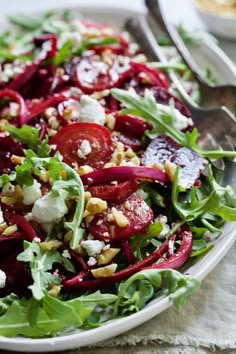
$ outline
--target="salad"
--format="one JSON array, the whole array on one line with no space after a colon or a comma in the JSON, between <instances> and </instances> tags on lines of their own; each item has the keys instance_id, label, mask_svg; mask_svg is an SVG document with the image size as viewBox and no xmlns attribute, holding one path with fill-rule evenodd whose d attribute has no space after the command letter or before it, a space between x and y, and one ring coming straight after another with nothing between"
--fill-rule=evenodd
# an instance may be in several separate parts
<instances>
[{"instance_id":1,"label":"salad","mask_svg":"<svg viewBox=\"0 0 236 354\"><path fill-rule=\"evenodd\" d=\"M188 296L200 285L198 280L184 274L185 266L207 253L213 246L212 240L220 235L225 222L236 220L236 198L230 186L221 186L220 181L223 173L214 162L225 157L235 158L236 152L219 149L206 151L200 148L201 137L193 123L190 112L181 100L171 93L167 75L159 69L160 63L149 63L136 43L132 42L126 33L120 33L108 26L65 12L60 18L51 12L41 17L14 16L10 18L18 32L5 32L0 38L0 206L0 335L6 337L23 336L35 338L62 335L78 328L94 328L107 321L137 312L157 296L169 296L176 306L182 305Z\"/></svg>"}]
</instances>

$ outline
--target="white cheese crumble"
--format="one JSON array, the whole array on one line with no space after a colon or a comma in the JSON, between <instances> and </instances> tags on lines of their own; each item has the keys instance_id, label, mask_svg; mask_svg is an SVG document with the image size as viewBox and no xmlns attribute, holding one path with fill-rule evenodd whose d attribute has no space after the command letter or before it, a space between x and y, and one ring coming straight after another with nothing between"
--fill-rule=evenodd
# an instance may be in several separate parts
<instances>
[{"instance_id":1,"label":"white cheese crumble","mask_svg":"<svg viewBox=\"0 0 236 354\"><path fill-rule=\"evenodd\" d=\"M6 273L4 271L0 270L0 290L2 287L3 289L6 283Z\"/></svg>"},{"instance_id":2,"label":"white cheese crumble","mask_svg":"<svg viewBox=\"0 0 236 354\"><path fill-rule=\"evenodd\" d=\"M71 256L68 250L63 250L62 255L64 258L71 259Z\"/></svg>"},{"instance_id":3,"label":"white cheese crumble","mask_svg":"<svg viewBox=\"0 0 236 354\"><path fill-rule=\"evenodd\" d=\"M96 240L85 240L81 242L81 246L85 249L88 255L88 256L92 257L100 253L105 245L106 244L102 241Z\"/></svg>"},{"instance_id":4,"label":"white cheese crumble","mask_svg":"<svg viewBox=\"0 0 236 354\"><path fill-rule=\"evenodd\" d=\"M84 139L81 144L80 148L77 150L77 154L79 158L86 158L86 156L90 154L92 150L91 146L88 140Z\"/></svg>"},{"instance_id":5,"label":"white cheese crumble","mask_svg":"<svg viewBox=\"0 0 236 354\"><path fill-rule=\"evenodd\" d=\"M64 190L61 190L59 196L54 196L51 191L36 201L31 212L32 216L32 220L36 221L37 223L41 224L41 226L45 231L49 231L54 224L59 222L62 218L68 211L67 205L66 205L65 201L68 197L68 193Z\"/></svg>"},{"instance_id":6,"label":"white cheese crumble","mask_svg":"<svg viewBox=\"0 0 236 354\"><path fill-rule=\"evenodd\" d=\"M174 127L179 130L183 130L187 128L189 125L193 125L193 122L191 118L188 118L182 114L181 114L179 110L175 108L173 108L174 118ZM163 112L170 114L172 113L172 108L166 105L161 104L157 103L157 107Z\"/></svg>"},{"instance_id":7,"label":"white cheese crumble","mask_svg":"<svg viewBox=\"0 0 236 354\"><path fill-rule=\"evenodd\" d=\"M97 262L96 258L93 257L89 257L88 261L87 262L88 266L92 266L96 264Z\"/></svg>"},{"instance_id":8,"label":"white cheese crumble","mask_svg":"<svg viewBox=\"0 0 236 354\"><path fill-rule=\"evenodd\" d=\"M32 185L30 186L23 185L23 204L26 205L30 205L35 203L42 195L41 188L41 184L34 179L34 181Z\"/></svg>"},{"instance_id":9,"label":"white cheese crumble","mask_svg":"<svg viewBox=\"0 0 236 354\"><path fill-rule=\"evenodd\" d=\"M168 224L167 225L168 220L166 216L164 215L159 215L155 220L155 221L159 221L162 224L163 228L160 234L159 233L159 238L163 238L167 235L170 230L170 228Z\"/></svg>"},{"instance_id":10,"label":"white cheese crumble","mask_svg":"<svg viewBox=\"0 0 236 354\"><path fill-rule=\"evenodd\" d=\"M98 101L94 99L87 95L82 95L81 98L80 103L81 107L80 110L79 119L81 122L85 122L96 123L102 125L104 125L105 121L105 111Z\"/></svg>"},{"instance_id":11,"label":"white cheese crumble","mask_svg":"<svg viewBox=\"0 0 236 354\"><path fill-rule=\"evenodd\" d=\"M4 223L3 213L1 209L1 204L0 206L0 224Z\"/></svg>"}]
</instances>

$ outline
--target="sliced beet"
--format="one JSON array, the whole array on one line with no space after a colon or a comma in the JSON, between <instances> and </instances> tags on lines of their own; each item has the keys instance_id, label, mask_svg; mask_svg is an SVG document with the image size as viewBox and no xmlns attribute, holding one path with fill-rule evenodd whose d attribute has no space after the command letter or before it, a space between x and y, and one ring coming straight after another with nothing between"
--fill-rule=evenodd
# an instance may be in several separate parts
<instances>
[{"instance_id":1,"label":"sliced beet","mask_svg":"<svg viewBox=\"0 0 236 354\"><path fill-rule=\"evenodd\" d=\"M95 237L104 240L104 239L108 240L125 239L132 235L137 233L144 229L153 219L153 212L140 196L134 193L124 201L120 203L110 203L108 208L105 212L95 215L88 228L90 233ZM128 219L128 225L124 227L119 227L116 222L107 220L112 213L112 208L115 207L119 211Z\"/></svg>"},{"instance_id":2,"label":"sliced beet","mask_svg":"<svg viewBox=\"0 0 236 354\"><path fill-rule=\"evenodd\" d=\"M19 156L24 156L24 152L22 148L21 144L20 144L16 142L12 139L10 137L6 136L7 137L0 137L0 175L4 174L8 174L13 170L15 166L14 165L11 161L11 157L13 154Z\"/></svg>"},{"instance_id":3,"label":"sliced beet","mask_svg":"<svg viewBox=\"0 0 236 354\"><path fill-rule=\"evenodd\" d=\"M118 131L122 132L123 134L130 135L138 137L142 137L144 133L146 130L150 130L153 128L152 124L151 124L143 119L143 118L126 114L127 115L121 115L117 114L116 117L115 130Z\"/></svg>"},{"instance_id":4,"label":"sliced beet","mask_svg":"<svg viewBox=\"0 0 236 354\"><path fill-rule=\"evenodd\" d=\"M106 200L120 201L124 200L137 190L139 186L135 179L131 179L131 180L117 184L103 185L96 186L92 186L87 190L91 193L92 197L97 197Z\"/></svg>"},{"instance_id":5,"label":"sliced beet","mask_svg":"<svg viewBox=\"0 0 236 354\"><path fill-rule=\"evenodd\" d=\"M4 288L0 289L0 297L3 297L13 292L20 296L27 295L29 291L28 291L27 287L32 283L31 275L26 263L17 261L16 257L23 251L23 237L20 233L16 233L10 236L0 235L0 269L6 273L6 284Z\"/></svg>"},{"instance_id":6,"label":"sliced beet","mask_svg":"<svg viewBox=\"0 0 236 354\"><path fill-rule=\"evenodd\" d=\"M203 168L203 159L191 150L185 147L182 147L171 138L167 136L163 135L159 135L149 144L147 148L142 157L142 165L147 166L151 166L155 164L160 164L165 165L166 162L169 161L179 166L179 184L185 188L190 188L195 182L200 175L201 171Z\"/></svg>"}]
</instances>

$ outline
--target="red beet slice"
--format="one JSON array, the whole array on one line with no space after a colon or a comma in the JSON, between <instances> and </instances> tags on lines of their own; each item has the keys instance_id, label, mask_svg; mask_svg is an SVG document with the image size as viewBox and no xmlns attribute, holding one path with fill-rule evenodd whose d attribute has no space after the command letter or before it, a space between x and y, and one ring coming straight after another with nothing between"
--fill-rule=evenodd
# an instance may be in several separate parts
<instances>
[{"instance_id":1,"label":"red beet slice","mask_svg":"<svg viewBox=\"0 0 236 354\"><path fill-rule=\"evenodd\" d=\"M11 156L14 154L18 156L24 156L24 152L20 144L16 142L12 139L11 138L6 136L7 137L0 137L0 175L4 174L8 174L13 170L15 166L14 165L11 161Z\"/></svg>"},{"instance_id":2,"label":"red beet slice","mask_svg":"<svg viewBox=\"0 0 236 354\"><path fill-rule=\"evenodd\" d=\"M121 115L117 114L116 117L116 121L114 130L117 132L116 137L119 141L121 141L126 147L130 147L135 151L136 151L140 150L141 146L141 140L146 130L150 130L154 127L150 123L146 121L142 118L137 116L128 115Z\"/></svg>"},{"instance_id":3,"label":"red beet slice","mask_svg":"<svg viewBox=\"0 0 236 354\"><path fill-rule=\"evenodd\" d=\"M167 136L163 135L159 135L149 144L147 148L142 157L142 165L147 166L151 166L156 163L165 165L166 162L169 161L179 166L179 184L185 188L190 188L195 182L197 178L199 178L201 171L203 168L203 159L191 150L185 147L181 147L171 138Z\"/></svg>"},{"instance_id":4,"label":"red beet slice","mask_svg":"<svg viewBox=\"0 0 236 354\"><path fill-rule=\"evenodd\" d=\"M88 228L90 233L95 237L103 240L105 239L107 240L124 239L144 229L153 219L153 211L149 207L143 200L143 199L136 194L132 194L131 196L124 201L120 203L111 203L106 211L102 213L96 215L90 224ZM115 207L117 210L122 212L124 216L128 219L129 224L125 227L119 227L116 222L107 220L112 213L112 207Z\"/></svg>"},{"instance_id":5,"label":"red beet slice","mask_svg":"<svg viewBox=\"0 0 236 354\"><path fill-rule=\"evenodd\" d=\"M23 237L20 233L16 233L10 236L0 235L0 269L6 273L6 284L4 288L0 289L0 297L3 297L13 292L20 296L25 295L28 293L27 287L32 281L31 275L26 263L17 261L16 258L23 250Z\"/></svg>"},{"instance_id":6,"label":"red beet slice","mask_svg":"<svg viewBox=\"0 0 236 354\"><path fill-rule=\"evenodd\" d=\"M105 185L93 186L88 189L88 190L91 194L93 197L97 197L106 200L120 201L124 200L137 190L139 187L138 183L133 179L129 180L129 181L121 183L114 185Z\"/></svg>"}]
</instances>

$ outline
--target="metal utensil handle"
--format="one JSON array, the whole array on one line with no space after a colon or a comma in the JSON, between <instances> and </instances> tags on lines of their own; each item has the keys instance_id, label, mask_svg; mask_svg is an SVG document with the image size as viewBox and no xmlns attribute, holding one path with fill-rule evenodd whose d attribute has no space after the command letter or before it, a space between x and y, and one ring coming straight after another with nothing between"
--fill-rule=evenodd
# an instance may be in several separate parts
<instances>
[{"instance_id":1,"label":"metal utensil handle","mask_svg":"<svg viewBox=\"0 0 236 354\"><path fill-rule=\"evenodd\" d=\"M134 17L127 20L125 27L127 30L141 46L143 52L154 61L159 61L163 63L167 63L167 60L156 40L145 18L146 17ZM188 94L184 88L182 84L176 75L173 71L169 70L168 74L171 80L175 85L181 96L188 106L190 110L194 110L194 109L199 107L192 99Z\"/></svg>"},{"instance_id":2,"label":"metal utensil handle","mask_svg":"<svg viewBox=\"0 0 236 354\"><path fill-rule=\"evenodd\" d=\"M159 23L166 33L182 57L185 62L192 72L199 84L204 85L211 86L205 79L202 74L198 66L193 59L181 37L178 32L175 26L171 24L168 20L164 10L163 11L163 6L160 0L145 0L146 5L150 11L150 15Z\"/></svg>"}]
</instances>

